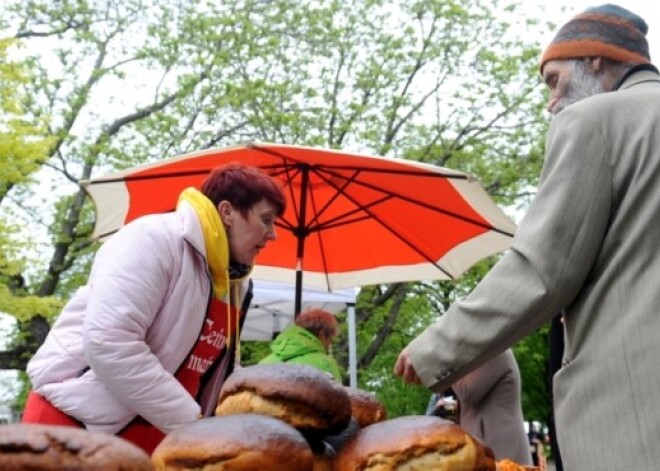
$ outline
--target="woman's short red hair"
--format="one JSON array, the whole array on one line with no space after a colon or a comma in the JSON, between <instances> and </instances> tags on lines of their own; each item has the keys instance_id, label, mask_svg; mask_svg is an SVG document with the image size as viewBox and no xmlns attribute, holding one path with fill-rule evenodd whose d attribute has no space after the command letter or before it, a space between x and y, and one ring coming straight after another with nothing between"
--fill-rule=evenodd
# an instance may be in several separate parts
<instances>
[{"instance_id":1,"label":"woman's short red hair","mask_svg":"<svg viewBox=\"0 0 660 471\"><path fill-rule=\"evenodd\" d=\"M232 163L215 168L202 183L201 192L211 200L216 207L223 199L228 201L239 211L244 215L255 204L265 198L276 207L278 217L282 215L286 208L286 201L284 193L278 181L254 167L238 163Z\"/></svg>"},{"instance_id":2,"label":"woman's short red hair","mask_svg":"<svg viewBox=\"0 0 660 471\"><path fill-rule=\"evenodd\" d=\"M318 308L314 308L310 310L300 313L295 320L295 324L311 332L320 338L321 334L330 339L334 339L339 333L339 327L335 316L329 312Z\"/></svg>"}]
</instances>

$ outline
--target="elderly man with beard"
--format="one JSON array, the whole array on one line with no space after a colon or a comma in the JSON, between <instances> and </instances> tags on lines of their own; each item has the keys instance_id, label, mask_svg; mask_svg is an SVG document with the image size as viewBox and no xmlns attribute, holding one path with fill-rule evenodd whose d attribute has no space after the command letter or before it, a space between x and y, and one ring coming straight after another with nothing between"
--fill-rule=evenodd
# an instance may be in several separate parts
<instances>
[{"instance_id":1,"label":"elderly man with beard","mask_svg":"<svg viewBox=\"0 0 660 471\"><path fill-rule=\"evenodd\" d=\"M558 437L565 469L572 471L601 471L627 469L654 471L660 467L660 449L655 442L660 435L660 413L657 406L660 384L660 249L660 74L651 64L646 38L647 26L642 18L618 6L609 4L588 9L562 26L540 59L540 72L550 91L548 110L554 115L546 140L546 158L536 196L519 228L511 248L468 297L453 304L446 314L417 337L400 354L394 369L406 382L421 383L438 392L550 320L559 311L563 309L565 346L562 367L555 376L554 397Z\"/></svg>"}]
</instances>

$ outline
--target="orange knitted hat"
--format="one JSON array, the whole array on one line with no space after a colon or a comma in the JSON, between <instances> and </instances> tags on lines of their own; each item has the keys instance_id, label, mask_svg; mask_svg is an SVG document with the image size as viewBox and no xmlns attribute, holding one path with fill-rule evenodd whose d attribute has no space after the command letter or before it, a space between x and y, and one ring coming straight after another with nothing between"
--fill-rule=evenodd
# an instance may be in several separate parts
<instances>
[{"instance_id":1,"label":"orange knitted hat","mask_svg":"<svg viewBox=\"0 0 660 471\"><path fill-rule=\"evenodd\" d=\"M649 47L645 36L648 30L646 22L639 16L619 6L611 4L606 4L590 8L574 17L560 29L543 54L540 63L541 73L546 62L557 59L569 59L598 56L620 62L631 62L639 64L650 64Z\"/></svg>"}]
</instances>

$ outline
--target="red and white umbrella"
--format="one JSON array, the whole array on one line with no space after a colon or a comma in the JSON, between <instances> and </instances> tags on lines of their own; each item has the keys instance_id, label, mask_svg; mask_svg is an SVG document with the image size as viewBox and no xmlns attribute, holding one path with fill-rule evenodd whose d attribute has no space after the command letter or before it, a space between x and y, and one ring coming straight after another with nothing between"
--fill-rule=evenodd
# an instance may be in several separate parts
<instances>
[{"instance_id":1,"label":"red and white umbrella","mask_svg":"<svg viewBox=\"0 0 660 471\"><path fill-rule=\"evenodd\" d=\"M239 162L257 167L282 181L288 199L286 212L277 222L278 239L259 254L253 276L265 280L297 284L296 308L300 306L303 272L305 285L330 291L345 287L406 281L457 278L477 261L509 248L516 226L496 205L476 178L454 170L407 160L355 154L320 148L260 143L252 143L247 145L201 151L168 159L88 181L83 184L96 205L97 213L94 235L103 240L129 221L146 214L173 211L182 190L190 186L199 188L206 175L218 165Z\"/></svg>"}]
</instances>

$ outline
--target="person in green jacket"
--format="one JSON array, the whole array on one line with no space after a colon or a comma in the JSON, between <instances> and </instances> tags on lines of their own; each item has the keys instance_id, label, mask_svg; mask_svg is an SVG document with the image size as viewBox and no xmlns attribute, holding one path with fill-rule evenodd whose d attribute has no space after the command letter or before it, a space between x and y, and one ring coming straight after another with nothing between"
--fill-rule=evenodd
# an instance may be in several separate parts
<instances>
[{"instance_id":1,"label":"person in green jacket","mask_svg":"<svg viewBox=\"0 0 660 471\"><path fill-rule=\"evenodd\" d=\"M309 365L329 374L337 381L341 381L341 373L337 362L330 354L330 349L339 332L339 326L334 315L322 309L313 309L297 316L295 322L279 334L271 344L271 353L259 362L263 364L282 363L296 363Z\"/></svg>"}]
</instances>

